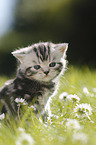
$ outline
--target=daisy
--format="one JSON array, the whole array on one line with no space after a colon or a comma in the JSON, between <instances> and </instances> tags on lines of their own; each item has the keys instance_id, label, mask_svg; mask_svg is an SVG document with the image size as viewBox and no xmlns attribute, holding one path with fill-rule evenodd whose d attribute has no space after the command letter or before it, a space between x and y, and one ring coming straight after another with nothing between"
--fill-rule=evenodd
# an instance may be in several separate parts
<instances>
[{"instance_id":1,"label":"daisy","mask_svg":"<svg viewBox=\"0 0 96 145\"><path fill-rule=\"evenodd\" d=\"M66 92L62 92L64 93L60 94L59 99L65 99L67 97L68 93Z\"/></svg>"},{"instance_id":2,"label":"daisy","mask_svg":"<svg viewBox=\"0 0 96 145\"><path fill-rule=\"evenodd\" d=\"M82 118L86 117L90 120L91 120L89 116L92 115L92 109L90 105L91 104L83 103L81 104L77 104L75 108L74 109L75 115L77 118L82 117Z\"/></svg>"},{"instance_id":3,"label":"daisy","mask_svg":"<svg viewBox=\"0 0 96 145\"><path fill-rule=\"evenodd\" d=\"M24 105L27 105L27 101L26 103L25 99L21 98L16 98L15 101L16 103Z\"/></svg>"},{"instance_id":4,"label":"daisy","mask_svg":"<svg viewBox=\"0 0 96 145\"><path fill-rule=\"evenodd\" d=\"M76 94L73 95L71 94L67 96L67 99L73 101L71 102L75 102L79 103L80 99Z\"/></svg>"},{"instance_id":5,"label":"daisy","mask_svg":"<svg viewBox=\"0 0 96 145\"><path fill-rule=\"evenodd\" d=\"M22 145L24 142L28 145L34 145L34 140L30 134L28 133L22 132L16 141L16 145Z\"/></svg>"},{"instance_id":6,"label":"daisy","mask_svg":"<svg viewBox=\"0 0 96 145\"><path fill-rule=\"evenodd\" d=\"M78 121L75 119L68 119L66 123L65 124L67 128L71 129L80 130L81 128L79 121Z\"/></svg>"}]
</instances>

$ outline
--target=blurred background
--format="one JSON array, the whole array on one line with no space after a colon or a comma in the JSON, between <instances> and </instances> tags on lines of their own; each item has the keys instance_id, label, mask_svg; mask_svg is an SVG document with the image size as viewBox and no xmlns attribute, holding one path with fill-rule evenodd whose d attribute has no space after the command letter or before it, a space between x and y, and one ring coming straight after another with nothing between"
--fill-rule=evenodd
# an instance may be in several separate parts
<instances>
[{"instance_id":1,"label":"blurred background","mask_svg":"<svg viewBox=\"0 0 96 145\"><path fill-rule=\"evenodd\" d=\"M69 64L81 66L79 65L87 65L91 67L95 67L96 57L96 47L95 49L96 39L96 0L0 0L0 74L10 76L15 72L16 68L16 62L15 58L11 55L11 51L15 50L17 48L21 47L25 47L34 43L36 43L40 41L51 41L55 43L60 43L64 42L69 43L69 49L67 53L68 57L67 58L69 62Z\"/></svg>"}]
</instances>

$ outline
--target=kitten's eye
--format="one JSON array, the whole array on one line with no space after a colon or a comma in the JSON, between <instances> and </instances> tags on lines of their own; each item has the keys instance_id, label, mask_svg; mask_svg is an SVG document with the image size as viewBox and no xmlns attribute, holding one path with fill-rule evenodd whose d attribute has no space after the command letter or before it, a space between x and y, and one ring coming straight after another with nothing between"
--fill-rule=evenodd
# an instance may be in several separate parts
<instances>
[{"instance_id":1,"label":"kitten's eye","mask_svg":"<svg viewBox=\"0 0 96 145\"><path fill-rule=\"evenodd\" d=\"M36 65L33 67L37 70L40 69L40 65Z\"/></svg>"},{"instance_id":2,"label":"kitten's eye","mask_svg":"<svg viewBox=\"0 0 96 145\"><path fill-rule=\"evenodd\" d=\"M28 67L26 70L25 74L28 76L31 76L32 75L32 71L31 68L33 67Z\"/></svg>"},{"instance_id":3,"label":"kitten's eye","mask_svg":"<svg viewBox=\"0 0 96 145\"><path fill-rule=\"evenodd\" d=\"M56 63L54 62L53 62L49 64L49 67L55 67Z\"/></svg>"}]
</instances>

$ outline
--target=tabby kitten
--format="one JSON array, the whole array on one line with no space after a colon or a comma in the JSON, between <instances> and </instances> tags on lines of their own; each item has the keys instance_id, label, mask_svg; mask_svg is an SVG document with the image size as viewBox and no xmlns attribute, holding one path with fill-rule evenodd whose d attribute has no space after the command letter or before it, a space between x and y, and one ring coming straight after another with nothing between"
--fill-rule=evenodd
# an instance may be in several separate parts
<instances>
[{"instance_id":1,"label":"tabby kitten","mask_svg":"<svg viewBox=\"0 0 96 145\"><path fill-rule=\"evenodd\" d=\"M17 75L16 78L7 82L6 82L4 86L0 88L0 101L3 105L1 112L7 112L13 114L17 113L17 109L18 109L16 102L14 100L17 98L24 98L28 104L29 105L33 105L36 109L35 108L35 113L38 114L38 109L43 115L44 109L49 97L51 96L55 89L56 83L56 78L62 74L65 68L66 62L65 58L66 56L66 51L68 47L68 44L66 43L56 44L49 42L41 42L31 46L17 50L11 53L17 58L17 59L19 62L19 67L17 71Z\"/></svg>"}]
</instances>

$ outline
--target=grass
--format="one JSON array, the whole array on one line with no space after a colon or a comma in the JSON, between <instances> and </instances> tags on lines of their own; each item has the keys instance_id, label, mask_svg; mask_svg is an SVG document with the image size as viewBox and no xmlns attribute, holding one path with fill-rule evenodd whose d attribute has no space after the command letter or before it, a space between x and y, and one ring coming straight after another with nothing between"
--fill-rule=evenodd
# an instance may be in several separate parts
<instances>
[{"instance_id":1,"label":"grass","mask_svg":"<svg viewBox=\"0 0 96 145\"><path fill-rule=\"evenodd\" d=\"M58 91L58 93L52 98L52 102L50 103L51 107L52 116L48 119L47 123L44 123L38 119L37 119L33 113L31 108L27 109L24 114L24 116L16 121L12 118L8 119L4 118L4 119L0 121L1 125L0 130L0 145L31 145L35 144L36 145L64 145L62 144L70 145L68 144L75 145L92 145L90 144L95 145L96 143L96 90L96 70L91 70L86 66L87 67L78 68L71 66L70 66L68 70L65 73L60 79L60 85ZM0 77L0 83L1 87L7 78L5 77ZM77 110L76 108L77 105Z\"/></svg>"}]
</instances>

